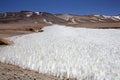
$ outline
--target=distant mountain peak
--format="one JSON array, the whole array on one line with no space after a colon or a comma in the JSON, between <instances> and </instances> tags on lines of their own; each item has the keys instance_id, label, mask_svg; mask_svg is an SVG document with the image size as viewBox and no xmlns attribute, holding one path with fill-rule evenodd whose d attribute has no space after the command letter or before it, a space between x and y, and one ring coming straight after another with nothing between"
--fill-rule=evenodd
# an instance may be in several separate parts
<instances>
[{"instance_id":1,"label":"distant mountain peak","mask_svg":"<svg viewBox=\"0 0 120 80\"><path fill-rule=\"evenodd\" d=\"M59 24L63 23L68 24L76 24L88 22L90 23L103 22L120 22L120 14L116 16L112 16L100 15L91 14L89 15L85 15L81 16L83 15L68 14L53 14L46 12L36 12L25 10L23 10L19 12L12 12L0 13L0 23L16 22L21 22L19 23L23 22L26 23L24 22L29 23L40 23L55 24Z\"/></svg>"}]
</instances>

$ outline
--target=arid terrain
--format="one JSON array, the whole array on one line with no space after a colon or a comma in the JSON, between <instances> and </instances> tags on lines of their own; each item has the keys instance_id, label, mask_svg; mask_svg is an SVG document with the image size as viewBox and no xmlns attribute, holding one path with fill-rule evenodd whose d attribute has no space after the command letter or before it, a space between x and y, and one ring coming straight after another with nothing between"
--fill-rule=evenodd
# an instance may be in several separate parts
<instances>
[{"instance_id":1,"label":"arid terrain","mask_svg":"<svg viewBox=\"0 0 120 80\"><path fill-rule=\"evenodd\" d=\"M51 76L53 75L48 75L40 73L33 71L32 71L25 69L20 68L20 67L9 64L5 64L0 62L0 80L76 80L74 79L69 79L71 78L67 79L68 78L61 79L57 77Z\"/></svg>"},{"instance_id":2,"label":"arid terrain","mask_svg":"<svg viewBox=\"0 0 120 80\"><path fill-rule=\"evenodd\" d=\"M21 24L12 23L8 24L0 24L0 38L2 38L18 35L27 34L35 32L39 32L39 30L40 30L44 27L52 25L50 24ZM107 29L111 28L114 29L119 29L120 27L120 22L110 22L112 23L108 22L110 23L87 23L73 24L61 24L59 25L64 25L77 27L84 28L92 28Z\"/></svg>"}]
</instances>

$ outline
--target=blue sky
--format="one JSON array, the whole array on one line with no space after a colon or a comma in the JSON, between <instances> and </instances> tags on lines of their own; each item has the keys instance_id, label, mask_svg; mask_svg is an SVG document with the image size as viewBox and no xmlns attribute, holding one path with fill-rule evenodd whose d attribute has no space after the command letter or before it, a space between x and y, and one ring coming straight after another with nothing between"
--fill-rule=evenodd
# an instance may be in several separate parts
<instances>
[{"instance_id":1,"label":"blue sky","mask_svg":"<svg viewBox=\"0 0 120 80\"><path fill-rule=\"evenodd\" d=\"M38 11L43 12L57 13L61 13L68 14L68 13L81 15L94 14L98 14L111 15L115 15L120 14L120 0L0 0L0 12L8 12L15 11L13 12L24 10Z\"/></svg>"}]
</instances>

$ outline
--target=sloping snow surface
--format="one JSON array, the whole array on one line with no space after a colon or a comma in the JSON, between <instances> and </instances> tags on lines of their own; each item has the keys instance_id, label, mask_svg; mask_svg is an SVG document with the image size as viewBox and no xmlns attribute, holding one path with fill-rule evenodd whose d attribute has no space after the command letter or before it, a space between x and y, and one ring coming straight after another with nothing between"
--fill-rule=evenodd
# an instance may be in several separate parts
<instances>
[{"instance_id":1,"label":"sloping snow surface","mask_svg":"<svg viewBox=\"0 0 120 80\"><path fill-rule=\"evenodd\" d=\"M28 34L30 35L17 36L9 38L11 40L15 42L15 44L13 45L2 48L0 48L0 61L7 63L12 63L10 64L18 65L21 67L26 68L31 70L35 70L40 72L49 74L54 75L60 77L71 77L76 78L82 80L120 80L120 30L110 29L96 29L76 28L55 25L47 27L44 28L44 32L40 33Z\"/></svg>"}]
</instances>

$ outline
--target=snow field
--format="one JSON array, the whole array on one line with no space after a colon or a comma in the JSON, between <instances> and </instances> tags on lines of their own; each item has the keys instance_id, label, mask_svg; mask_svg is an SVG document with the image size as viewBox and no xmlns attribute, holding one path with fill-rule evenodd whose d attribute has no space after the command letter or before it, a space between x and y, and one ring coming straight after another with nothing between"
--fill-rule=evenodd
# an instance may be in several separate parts
<instances>
[{"instance_id":1,"label":"snow field","mask_svg":"<svg viewBox=\"0 0 120 80\"><path fill-rule=\"evenodd\" d=\"M0 48L0 61L3 62L12 64L17 65L23 68L27 68L28 69L37 71L41 73L45 73L56 76L61 77L68 77L76 78L79 80L120 80L120 30L118 29L95 29L79 28L75 28L58 25L53 25L51 26L43 28L44 32L31 34L20 36L15 36L7 39L13 40L15 44L13 45L2 48Z\"/></svg>"}]
</instances>

